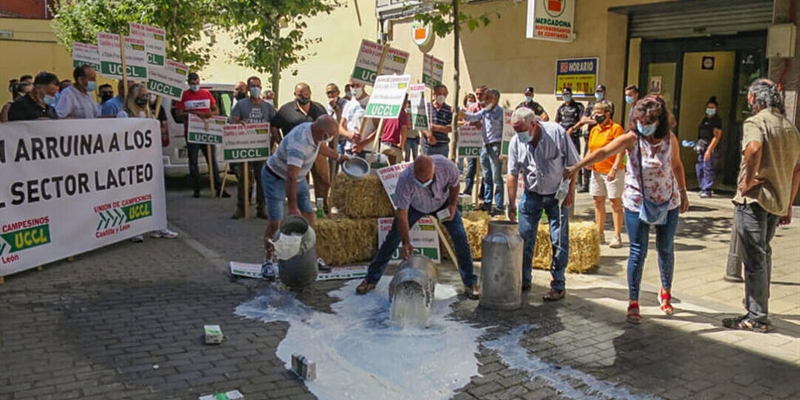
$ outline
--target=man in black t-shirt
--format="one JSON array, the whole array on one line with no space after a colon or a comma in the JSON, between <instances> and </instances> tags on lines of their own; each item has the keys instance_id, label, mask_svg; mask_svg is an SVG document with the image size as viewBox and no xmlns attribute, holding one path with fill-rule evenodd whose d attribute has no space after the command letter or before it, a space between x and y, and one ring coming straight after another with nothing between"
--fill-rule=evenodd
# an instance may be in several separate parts
<instances>
[{"instance_id":1,"label":"man in black t-shirt","mask_svg":"<svg viewBox=\"0 0 800 400\"><path fill-rule=\"evenodd\" d=\"M43 119L56 119L58 118L54 108L50 105L54 103L56 93L58 93L60 82L56 75L48 72L41 72L35 77L33 89L27 95L20 97L12 103L9 109L8 116L8 121L17 121Z\"/></svg>"},{"instance_id":2,"label":"man in black t-shirt","mask_svg":"<svg viewBox=\"0 0 800 400\"><path fill-rule=\"evenodd\" d=\"M533 100L534 96L534 87L526 87L524 91L524 101L519 104L516 108L517 109L524 107L531 109L534 113L544 121L549 121L549 116L541 104Z\"/></svg>"}]
</instances>

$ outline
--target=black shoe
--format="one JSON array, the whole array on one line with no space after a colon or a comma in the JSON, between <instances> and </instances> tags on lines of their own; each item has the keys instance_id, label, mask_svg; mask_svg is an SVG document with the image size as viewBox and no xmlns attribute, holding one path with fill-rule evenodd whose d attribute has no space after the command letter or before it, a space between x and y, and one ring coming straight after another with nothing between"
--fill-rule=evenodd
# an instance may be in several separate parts
<instances>
[{"instance_id":1,"label":"black shoe","mask_svg":"<svg viewBox=\"0 0 800 400\"><path fill-rule=\"evenodd\" d=\"M220 197L225 198L229 198L232 196L226 191L222 191L220 195Z\"/></svg>"},{"instance_id":2,"label":"black shoe","mask_svg":"<svg viewBox=\"0 0 800 400\"><path fill-rule=\"evenodd\" d=\"M553 301L559 301L561 300L565 297L566 291L564 290L559 291L554 289L549 290L544 296L543 294L543 300L546 301L552 302Z\"/></svg>"},{"instance_id":3,"label":"black shoe","mask_svg":"<svg viewBox=\"0 0 800 400\"><path fill-rule=\"evenodd\" d=\"M531 290L532 286L531 282L523 282L522 285L522 292L528 292Z\"/></svg>"},{"instance_id":4,"label":"black shoe","mask_svg":"<svg viewBox=\"0 0 800 400\"><path fill-rule=\"evenodd\" d=\"M504 209L494 208L488 213L492 216L500 216L505 215L505 211Z\"/></svg>"},{"instance_id":5,"label":"black shoe","mask_svg":"<svg viewBox=\"0 0 800 400\"><path fill-rule=\"evenodd\" d=\"M483 203L476 209L479 211L491 212L492 208L491 204Z\"/></svg>"},{"instance_id":6,"label":"black shoe","mask_svg":"<svg viewBox=\"0 0 800 400\"><path fill-rule=\"evenodd\" d=\"M742 278L738 276L734 276L728 275L726 274L723 278L724 281L729 282L736 283L740 283L744 282L743 278Z\"/></svg>"},{"instance_id":7,"label":"black shoe","mask_svg":"<svg viewBox=\"0 0 800 400\"><path fill-rule=\"evenodd\" d=\"M757 321L750 318L746 315L738 317L722 319L723 326L730 329L741 330L747 330L757 332L766 333L771 329L768 323Z\"/></svg>"},{"instance_id":8,"label":"black shoe","mask_svg":"<svg viewBox=\"0 0 800 400\"><path fill-rule=\"evenodd\" d=\"M474 300L478 300L480 297L480 289L478 284L477 283L465 288L464 293L467 297L469 299Z\"/></svg>"},{"instance_id":9,"label":"black shoe","mask_svg":"<svg viewBox=\"0 0 800 400\"><path fill-rule=\"evenodd\" d=\"M200 198L200 190L194 190L192 197L195 198Z\"/></svg>"}]
</instances>

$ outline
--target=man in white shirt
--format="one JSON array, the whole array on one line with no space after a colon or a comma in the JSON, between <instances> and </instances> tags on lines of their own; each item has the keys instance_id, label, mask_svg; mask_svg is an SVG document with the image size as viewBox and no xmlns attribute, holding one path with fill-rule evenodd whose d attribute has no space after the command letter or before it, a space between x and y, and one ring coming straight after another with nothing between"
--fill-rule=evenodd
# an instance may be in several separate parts
<instances>
[{"instance_id":1,"label":"man in white shirt","mask_svg":"<svg viewBox=\"0 0 800 400\"><path fill-rule=\"evenodd\" d=\"M349 85L350 85L352 98L343 108L339 125L339 133L347 139L345 146L345 153L349 155L356 155L365 159L367 151L357 152L354 153L354 148L362 142L363 138L370 136L375 129L375 125L371 119L366 119L363 134L360 134L362 120L369 100L369 96L364 89L364 85L350 78Z\"/></svg>"},{"instance_id":2,"label":"man in white shirt","mask_svg":"<svg viewBox=\"0 0 800 400\"><path fill-rule=\"evenodd\" d=\"M69 118L80 119L93 119L101 116L101 106L96 102L91 93L97 89L96 74L94 69L88 65L82 65L74 69L73 75L74 79L73 85L63 90L60 95L55 108L58 115L59 119Z\"/></svg>"}]
</instances>

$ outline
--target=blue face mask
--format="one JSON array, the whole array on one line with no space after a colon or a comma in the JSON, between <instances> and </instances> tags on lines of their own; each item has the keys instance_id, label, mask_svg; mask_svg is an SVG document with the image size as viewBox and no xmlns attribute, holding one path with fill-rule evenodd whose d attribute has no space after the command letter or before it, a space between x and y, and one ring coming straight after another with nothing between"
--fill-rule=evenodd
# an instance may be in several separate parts
<instances>
[{"instance_id":1,"label":"blue face mask","mask_svg":"<svg viewBox=\"0 0 800 400\"><path fill-rule=\"evenodd\" d=\"M706 109L706 113L708 116L712 116L716 114L716 109L714 108L708 108Z\"/></svg>"},{"instance_id":2,"label":"blue face mask","mask_svg":"<svg viewBox=\"0 0 800 400\"><path fill-rule=\"evenodd\" d=\"M526 144L532 141L532 135L527 131L523 131L521 132L517 132L517 137L520 143Z\"/></svg>"},{"instance_id":3,"label":"blue face mask","mask_svg":"<svg viewBox=\"0 0 800 400\"><path fill-rule=\"evenodd\" d=\"M566 102L570 102L572 100L572 96L570 95L564 95L563 98L564 96L564 101Z\"/></svg>"},{"instance_id":4,"label":"blue face mask","mask_svg":"<svg viewBox=\"0 0 800 400\"><path fill-rule=\"evenodd\" d=\"M631 104L633 104L634 100L633 96L625 96L625 99L626 103Z\"/></svg>"},{"instance_id":5,"label":"blue face mask","mask_svg":"<svg viewBox=\"0 0 800 400\"><path fill-rule=\"evenodd\" d=\"M641 122L637 121L637 129L639 133L643 136L648 137L654 134L656 130L658 124L656 123L648 125L642 125Z\"/></svg>"},{"instance_id":6,"label":"blue face mask","mask_svg":"<svg viewBox=\"0 0 800 400\"><path fill-rule=\"evenodd\" d=\"M604 95L604 93L600 92L596 92L595 95L595 97L598 101L603 99Z\"/></svg>"},{"instance_id":7,"label":"blue face mask","mask_svg":"<svg viewBox=\"0 0 800 400\"><path fill-rule=\"evenodd\" d=\"M89 81L87 84L87 88L86 86L87 91L92 92L96 90L97 86L97 85L96 81Z\"/></svg>"},{"instance_id":8,"label":"blue face mask","mask_svg":"<svg viewBox=\"0 0 800 400\"><path fill-rule=\"evenodd\" d=\"M44 95L43 99L42 100L45 105L51 105L55 102L56 98L54 96Z\"/></svg>"},{"instance_id":9,"label":"blue face mask","mask_svg":"<svg viewBox=\"0 0 800 400\"><path fill-rule=\"evenodd\" d=\"M425 182L421 182L415 178L414 181L417 186L421 188L425 188L429 187L432 183L432 179L429 180Z\"/></svg>"}]
</instances>

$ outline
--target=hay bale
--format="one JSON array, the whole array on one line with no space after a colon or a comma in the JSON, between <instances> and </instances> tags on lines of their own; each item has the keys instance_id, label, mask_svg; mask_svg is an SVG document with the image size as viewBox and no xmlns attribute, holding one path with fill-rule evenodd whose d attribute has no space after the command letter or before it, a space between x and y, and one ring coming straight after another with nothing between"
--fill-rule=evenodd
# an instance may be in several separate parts
<instances>
[{"instance_id":1,"label":"hay bale","mask_svg":"<svg viewBox=\"0 0 800 400\"><path fill-rule=\"evenodd\" d=\"M335 216L331 218L324 218L316 221L315 228L317 239L317 254L329 265L333 266L370 261L377 251L377 232L378 226L376 218L354 219Z\"/></svg>"},{"instance_id":2,"label":"hay bale","mask_svg":"<svg viewBox=\"0 0 800 400\"><path fill-rule=\"evenodd\" d=\"M394 209L378 176L374 174L370 174L363 179L357 180L350 178L343 173L339 173L336 178L331 196L332 205L337 208L339 213L345 215L350 218L369 218L394 217Z\"/></svg>"}]
</instances>

